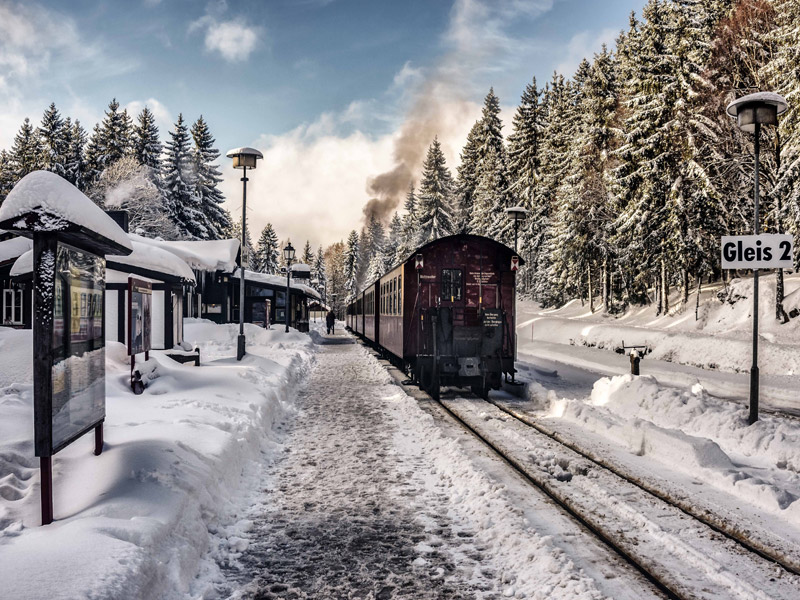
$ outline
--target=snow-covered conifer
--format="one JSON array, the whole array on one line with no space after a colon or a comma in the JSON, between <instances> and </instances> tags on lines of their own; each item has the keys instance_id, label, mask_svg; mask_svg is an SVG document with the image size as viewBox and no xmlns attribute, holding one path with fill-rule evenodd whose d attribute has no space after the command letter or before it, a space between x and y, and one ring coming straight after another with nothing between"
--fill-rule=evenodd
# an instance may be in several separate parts
<instances>
[{"instance_id":1,"label":"snow-covered conifer","mask_svg":"<svg viewBox=\"0 0 800 600\"><path fill-rule=\"evenodd\" d=\"M26 117L19 131L15 137L11 152L11 158L14 169L14 176L17 181L31 172L43 168L43 154L39 136L30 122L29 118Z\"/></svg>"},{"instance_id":2,"label":"snow-covered conifer","mask_svg":"<svg viewBox=\"0 0 800 600\"><path fill-rule=\"evenodd\" d=\"M359 234L353 229L348 237L344 258L344 283L345 303L348 304L355 299L359 291L358 286L359 256L360 256L359 247Z\"/></svg>"},{"instance_id":3,"label":"snow-covered conifer","mask_svg":"<svg viewBox=\"0 0 800 600\"><path fill-rule=\"evenodd\" d=\"M201 202L195 188L196 178L192 161L188 129L180 113L174 130L169 133L170 139L166 144L167 148L163 163L164 174L163 183L167 201L168 211L175 222L182 236L189 239L210 239L209 230L201 210Z\"/></svg>"},{"instance_id":4,"label":"snow-covered conifer","mask_svg":"<svg viewBox=\"0 0 800 600\"><path fill-rule=\"evenodd\" d=\"M199 200L199 216L203 222L203 227L197 227L196 235L202 239L220 239L228 225L228 215L221 205L224 201L224 197L218 186L222 179L218 166L213 163L219 158L220 153L213 145L215 141L204 119L201 115L192 127L191 132L194 143L193 160L194 180L196 195ZM204 228L205 233L200 235Z\"/></svg>"},{"instance_id":5,"label":"snow-covered conifer","mask_svg":"<svg viewBox=\"0 0 800 600\"><path fill-rule=\"evenodd\" d=\"M255 252L254 269L259 272L270 274L275 274L279 273L280 267L279 259L278 238L271 223L267 223L260 235Z\"/></svg>"},{"instance_id":6,"label":"snow-covered conifer","mask_svg":"<svg viewBox=\"0 0 800 600\"><path fill-rule=\"evenodd\" d=\"M424 243L453 233L453 192L454 184L449 170L446 165L444 155L437 137L435 137L427 153L423 166L423 171L420 183L419 196L417 209L420 235L419 242Z\"/></svg>"},{"instance_id":7,"label":"snow-covered conifer","mask_svg":"<svg viewBox=\"0 0 800 600\"><path fill-rule=\"evenodd\" d=\"M161 169L161 163L162 145L159 139L159 131L156 125L154 115L146 105L139 114L137 118L137 122L132 131L132 150L135 157L139 163L151 168L155 173L159 173Z\"/></svg>"},{"instance_id":8,"label":"snow-covered conifer","mask_svg":"<svg viewBox=\"0 0 800 600\"><path fill-rule=\"evenodd\" d=\"M67 147L65 124L55 104L51 103L45 111L40 125L37 132L39 136L42 149L42 168L63 177L65 176L65 168Z\"/></svg>"}]
</instances>

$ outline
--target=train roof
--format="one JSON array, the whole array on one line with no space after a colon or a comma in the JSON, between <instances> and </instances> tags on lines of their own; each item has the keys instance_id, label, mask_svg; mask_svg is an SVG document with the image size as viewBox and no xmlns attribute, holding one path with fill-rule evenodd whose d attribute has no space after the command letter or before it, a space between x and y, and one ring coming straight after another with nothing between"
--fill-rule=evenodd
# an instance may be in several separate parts
<instances>
[{"instance_id":1,"label":"train roof","mask_svg":"<svg viewBox=\"0 0 800 600\"><path fill-rule=\"evenodd\" d=\"M504 244L486 236L481 236L473 234L466 234L462 233L443 237L432 240L414 250L405 258L386 271L387 273L413 260L417 254L433 246L450 243L457 243L465 241L475 241L494 246L496 250L502 252L507 255L509 259L515 255L515 251ZM359 290L359 295L373 285L378 280L374 280ZM525 263L520 256L518 265L523 266Z\"/></svg>"}]
</instances>

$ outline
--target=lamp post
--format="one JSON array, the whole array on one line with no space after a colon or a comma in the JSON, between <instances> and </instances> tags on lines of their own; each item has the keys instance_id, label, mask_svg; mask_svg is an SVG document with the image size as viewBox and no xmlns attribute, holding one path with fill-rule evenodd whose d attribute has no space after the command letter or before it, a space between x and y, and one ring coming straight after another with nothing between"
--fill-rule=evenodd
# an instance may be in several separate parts
<instances>
[{"instance_id":1,"label":"lamp post","mask_svg":"<svg viewBox=\"0 0 800 600\"><path fill-rule=\"evenodd\" d=\"M517 255L517 248L518 230L519 222L525 218L528 212L524 207L519 206L515 206L505 210L505 211L509 218L513 219L514 227L514 251Z\"/></svg>"},{"instance_id":2,"label":"lamp post","mask_svg":"<svg viewBox=\"0 0 800 600\"><path fill-rule=\"evenodd\" d=\"M759 203L760 137L761 125L778 125L777 116L787 110L788 106L786 100L778 94L771 92L758 92L740 98L730 103L726 110L727 114L737 119L737 124L743 131L754 133L754 234L758 236L760 232L759 217ZM753 269L753 337L752 364L750 378L750 390L749 423L753 425L758 419L759 389L758 349L758 321L759 269Z\"/></svg>"},{"instance_id":3,"label":"lamp post","mask_svg":"<svg viewBox=\"0 0 800 600\"><path fill-rule=\"evenodd\" d=\"M241 240L240 288L239 299L239 333L237 341L237 360L242 360L245 353L244 318L245 286L246 228L246 199L247 169L255 169L257 159L263 159L262 153L254 148L242 147L227 151L226 156L233 159L233 168L242 169L243 194Z\"/></svg>"},{"instance_id":4,"label":"lamp post","mask_svg":"<svg viewBox=\"0 0 800 600\"><path fill-rule=\"evenodd\" d=\"M295 250L290 241L287 246L283 250L284 258L286 262L287 281L286 288L286 302L285 332L289 333L289 325L291 308L290 285L291 267L295 254Z\"/></svg>"},{"instance_id":5,"label":"lamp post","mask_svg":"<svg viewBox=\"0 0 800 600\"><path fill-rule=\"evenodd\" d=\"M335 307L337 294L338 293L332 292L330 296L331 296L331 301L330 310L334 311L335 316L339 316L336 310L336 305Z\"/></svg>"}]
</instances>

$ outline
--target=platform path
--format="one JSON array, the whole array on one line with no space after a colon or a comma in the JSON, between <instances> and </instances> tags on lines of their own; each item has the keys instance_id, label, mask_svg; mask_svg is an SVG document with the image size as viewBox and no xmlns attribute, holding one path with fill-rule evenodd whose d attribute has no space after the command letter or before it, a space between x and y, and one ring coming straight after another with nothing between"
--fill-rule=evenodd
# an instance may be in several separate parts
<instances>
[{"instance_id":1,"label":"platform path","mask_svg":"<svg viewBox=\"0 0 800 600\"><path fill-rule=\"evenodd\" d=\"M424 454L399 448L395 440L399 426L384 409L386 398L402 393L376 361L367 356L367 351L344 334L324 339L314 368L297 401L300 412L290 425L285 441L286 456L268 469L263 497L252 511L254 523L249 548L228 571L230 583L240 588L231 595L236 598L501 598L492 572L481 565L483 548L473 539L473 532L451 521L447 515L447 498L422 479L433 470Z\"/></svg>"}]
</instances>

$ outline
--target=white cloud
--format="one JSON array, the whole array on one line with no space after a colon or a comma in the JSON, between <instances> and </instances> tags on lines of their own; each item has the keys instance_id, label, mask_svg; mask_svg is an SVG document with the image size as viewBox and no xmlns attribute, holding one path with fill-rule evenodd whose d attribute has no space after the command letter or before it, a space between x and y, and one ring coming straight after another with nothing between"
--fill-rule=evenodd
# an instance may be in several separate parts
<instances>
[{"instance_id":1,"label":"white cloud","mask_svg":"<svg viewBox=\"0 0 800 600\"><path fill-rule=\"evenodd\" d=\"M321 114L317 119L281 136L262 136L250 144L264 152L264 159L248 178L248 220L254 239L267 222L272 223L281 239L289 237L298 245L309 239L315 247L345 239L349 231L362 226L364 205L376 195L383 199L383 208L389 210L404 196L410 178L418 178L426 150L437 135L453 176L470 126L480 117L482 96L489 90L487 82L504 75L505 66L523 61L529 70L528 54L518 52L522 46L529 53L534 46L507 33L510 25L522 18L533 18L550 9L554 0L525 1L517 0L456 0L443 40L444 52L430 67L416 67L408 62L401 67L382 97L353 101L345 110ZM241 215L241 175L225 164L223 188L229 208L236 219ZM376 119L394 126L386 135L374 136L363 134ZM508 128L514 107L505 105L502 114ZM384 177L382 189L369 186L379 173Z\"/></svg>"},{"instance_id":2,"label":"white cloud","mask_svg":"<svg viewBox=\"0 0 800 600\"><path fill-rule=\"evenodd\" d=\"M259 32L258 28L246 25L241 19L219 23L211 23L208 27L205 38L205 48L210 51L218 51L228 62L238 62L246 60L256 47L259 40Z\"/></svg>"},{"instance_id":3,"label":"white cloud","mask_svg":"<svg viewBox=\"0 0 800 600\"><path fill-rule=\"evenodd\" d=\"M600 52L602 45L605 44L610 48L614 47L615 39L619 35L619 31L611 28L607 28L600 31L584 31L574 35L570 40L567 46L566 54L560 63L557 65L556 70L566 77L571 77L574 73L581 61L585 58L591 63L594 54Z\"/></svg>"}]
</instances>

